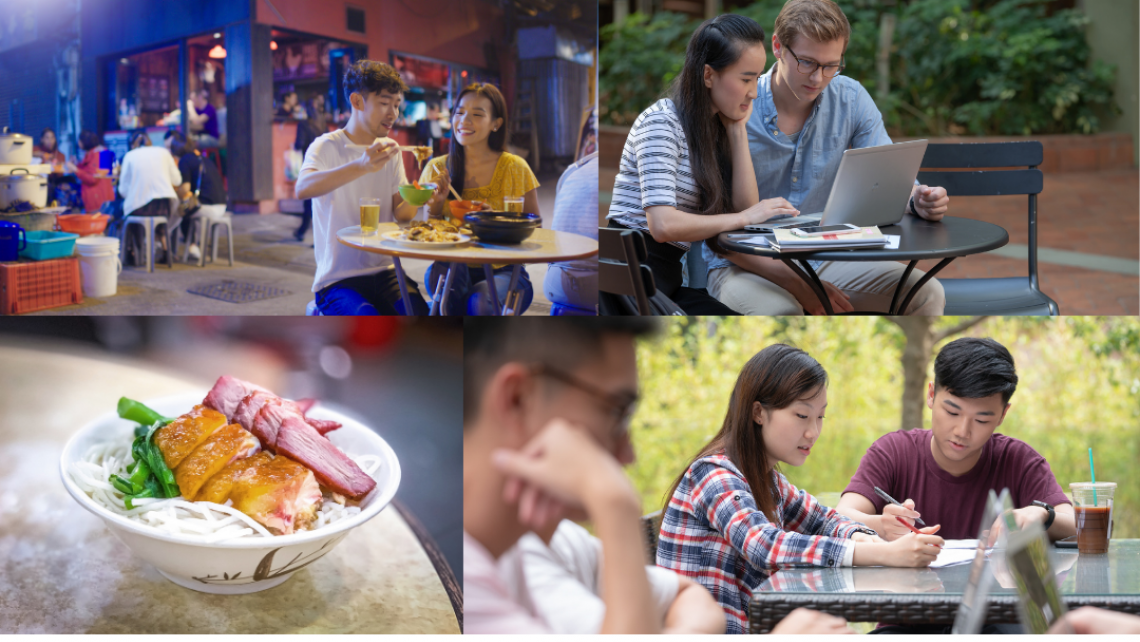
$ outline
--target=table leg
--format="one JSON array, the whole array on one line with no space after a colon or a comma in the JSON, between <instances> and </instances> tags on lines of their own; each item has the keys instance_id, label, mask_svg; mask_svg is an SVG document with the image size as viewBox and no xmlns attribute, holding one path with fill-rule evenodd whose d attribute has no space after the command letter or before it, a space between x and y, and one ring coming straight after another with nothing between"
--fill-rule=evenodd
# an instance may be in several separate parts
<instances>
[{"instance_id":1,"label":"table leg","mask_svg":"<svg viewBox=\"0 0 1140 642\"><path fill-rule=\"evenodd\" d=\"M407 288L405 275L399 256L392 256L395 268L402 300L405 310L405 315L410 316L414 314L409 293Z\"/></svg>"},{"instance_id":2,"label":"table leg","mask_svg":"<svg viewBox=\"0 0 1140 642\"><path fill-rule=\"evenodd\" d=\"M897 316L897 304L902 290L918 261L914 260L909 262L909 263L900 280L899 285L897 286L887 313L890 316Z\"/></svg>"},{"instance_id":3,"label":"table leg","mask_svg":"<svg viewBox=\"0 0 1140 642\"><path fill-rule=\"evenodd\" d=\"M503 308L503 315L507 315L507 309L511 309L511 315L516 316L521 315L520 307L521 293L516 289L521 272L522 266L520 263L513 266L510 281ZM494 281L492 280L490 284L494 290Z\"/></svg>"},{"instance_id":4,"label":"table leg","mask_svg":"<svg viewBox=\"0 0 1140 642\"><path fill-rule=\"evenodd\" d=\"M897 314L904 315L907 308L918 291L922 287L956 257L948 257L939 262L936 266L925 274L911 289L902 303ZM905 281L899 285L900 289L905 283Z\"/></svg>"},{"instance_id":5,"label":"table leg","mask_svg":"<svg viewBox=\"0 0 1140 642\"><path fill-rule=\"evenodd\" d=\"M444 289L441 291L437 291L437 295L436 300L433 305L433 310L432 314L445 315L447 314L446 302L450 294L454 276L459 264L453 262L448 264L447 272L443 280Z\"/></svg>"},{"instance_id":6,"label":"table leg","mask_svg":"<svg viewBox=\"0 0 1140 642\"><path fill-rule=\"evenodd\" d=\"M802 260L798 266L794 259L781 257L781 260L795 273L811 287L821 302L827 315L833 315L834 313L830 300L817 275L814 270L806 260Z\"/></svg>"},{"instance_id":7,"label":"table leg","mask_svg":"<svg viewBox=\"0 0 1140 642\"><path fill-rule=\"evenodd\" d=\"M495 315L501 315L501 309L494 278L494 272L491 264L483 264L483 267L485 279L489 286L492 306Z\"/></svg>"}]
</instances>

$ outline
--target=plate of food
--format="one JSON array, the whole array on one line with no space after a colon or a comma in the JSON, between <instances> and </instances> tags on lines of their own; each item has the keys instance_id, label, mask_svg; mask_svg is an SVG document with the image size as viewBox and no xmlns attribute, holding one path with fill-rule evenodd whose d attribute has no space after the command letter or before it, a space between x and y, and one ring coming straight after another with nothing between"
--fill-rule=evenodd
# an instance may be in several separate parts
<instances>
[{"instance_id":1,"label":"plate of food","mask_svg":"<svg viewBox=\"0 0 1140 642\"><path fill-rule=\"evenodd\" d=\"M437 220L433 220L426 222L416 222L406 229L390 231L381 235L382 238L414 249L437 249L457 246L470 241L470 236L461 232L463 228L458 228L448 222Z\"/></svg>"},{"instance_id":2,"label":"plate of food","mask_svg":"<svg viewBox=\"0 0 1140 642\"><path fill-rule=\"evenodd\" d=\"M286 400L259 386L223 375L210 390L139 402L121 397L115 410L90 421L73 436L61 455L60 472L66 490L84 509L103 519L110 532L168 579L181 586L206 593L235 594L258 592L281 584L299 570L319 560L354 529L376 516L392 501L402 476L396 454L374 430L347 416L307 400Z\"/></svg>"}]
</instances>

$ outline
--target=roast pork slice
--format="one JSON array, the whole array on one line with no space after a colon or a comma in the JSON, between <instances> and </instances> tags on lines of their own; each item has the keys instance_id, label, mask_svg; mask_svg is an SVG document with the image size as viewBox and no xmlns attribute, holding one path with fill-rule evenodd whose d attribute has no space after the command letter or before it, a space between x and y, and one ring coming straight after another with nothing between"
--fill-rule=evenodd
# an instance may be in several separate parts
<instances>
[{"instance_id":1,"label":"roast pork slice","mask_svg":"<svg viewBox=\"0 0 1140 642\"><path fill-rule=\"evenodd\" d=\"M256 422L261 410L268 402L274 400L302 416L317 403L314 399L305 399L294 401L284 399L261 387L227 375L220 378L202 404L224 414L228 421L238 424L258 437L266 447L271 449L276 436L276 428L280 423L280 417L276 417L259 429ZM340 428L341 424L336 421L305 418L321 435ZM234 403L233 397L242 394Z\"/></svg>"},{"instance_id":2,"label":"roast pork slice","mask_svg":"<svg viewBox=\"0 0 1140 642\"><path fill-rule=\"evenodd\" d=\"M321 484L340 494L355 498L362 497L375 487L376 482L347 456L296 413L286 413L278 429L276 444L277 453L288 457L302 464L311 470Z\"/></svg>"},{"instance_id":3,"label":"roast pork slice","mask_svg":"<svg viewBox=\"0 0 1140 642\"><path fill-rule=\"evenodd\" d=\"M233 423L237 423L247 430L252 432L255 418L262 407L268 402L278 398L270 393L258 390L255 390L241 400L237 406L231 419Z\"/></svg>"},{"instance_id":4,"label":"roast pork slice","mask_svg":"<svg viewBox=\"0 0 1140 642\"><path fill-rule=\"evenodd\" d=\"M202 404L221 413L229 419L233 417L235 411L242 400L254 391L261 391L272 395L272 393L264 388L228 375L222 375L217 381L204 400Z\"/></svg>"},{"instance_id":5,"label":"roast pork slice","mask_svg":"<svg viewBox=\"0 0 1140 642\"><path fill-rule=\"evenodd\" d=\"M262 405L253 422L250 430L262 443L266 449L276 453L276 443L280 427L286 416L294 416L301 417L300 413L286 401L279 398L274 398L268 400Z\"/></svg>"},{"instance_id":6,"label":"roast pork slice","mask_svg":"<svg viewBox=\"0 0 1140 642\"><path fill-rule=\"evenodd\" d=\"M341 424L337 422L329 420L324 420L305 417L305 421L319 433L323 435L333 430L340 428Z\"/></svg>"}]
</instances>

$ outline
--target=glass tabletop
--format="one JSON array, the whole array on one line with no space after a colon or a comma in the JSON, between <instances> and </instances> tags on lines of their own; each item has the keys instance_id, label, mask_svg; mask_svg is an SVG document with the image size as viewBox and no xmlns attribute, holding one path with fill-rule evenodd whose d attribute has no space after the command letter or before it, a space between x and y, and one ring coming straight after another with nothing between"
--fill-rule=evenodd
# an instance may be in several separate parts
<instances>
[{"instance_id":1,"label":"glass tabletop","mask_svg":"<svg viewBox=\"0 0 1140 642\"><path fill-rule=\"evenodd\" d=\"M966 587L971 564L967 563L935 569L924 569L878 567L838 568L795 567L778 570L757 588L757 593L810 593L816 595L823 593L889 593L915 595L932 594L961 595ZM1107 555L1079 555L1076 549L1052 548L1054 568L1062 594L1073 596L1106 596L1119 597L1134 596L1140 601L1140 539L1112 539ZM1016 595L1014 580L999 557L1002 552L996 549L987 561L986 572L993 573L996 580L991 584L990 595Z\"/></svg>"}]
</instances>

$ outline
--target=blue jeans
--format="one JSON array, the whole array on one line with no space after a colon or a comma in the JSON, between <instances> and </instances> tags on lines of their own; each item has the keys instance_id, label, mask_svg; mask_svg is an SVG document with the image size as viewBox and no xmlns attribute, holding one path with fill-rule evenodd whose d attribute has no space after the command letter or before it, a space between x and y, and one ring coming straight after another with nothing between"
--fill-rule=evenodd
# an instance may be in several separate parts
<instances>
[{"instance_id":1,"label":"blue jeans","mask_svg":"<svg viewBox=\"0 0 1140 642\"><path fill-rule=\"evenodd\" d=\"M315 301L323 316L354 316L403 315L405 311L394 269L385 269L377 273L344 279L322 289L316 294ZM409 296L414 314L426 316L429 311L426 303L419 291L418 286L412 279L406 279Z\"/></svg>"},{"instance_id":2,"label":"blue jeans","mask_svg":"<svg viewBox=\"0 0 1140 642\"><path fill-rule=\"evenodd\" d=\"M483 267L479 265L456 264L444 314L452 316L465 315L493 315L494 311ZM439 295L449 264L445 262L435 262L428 269L425 280L433 301ZM500 307L504 302L514 266L508 265L494 270L494 279ZM533 287L524 266L520 271L517 287L522 293L520 313L526 310L533 300Z\"/></svg>"}]
</instances>

